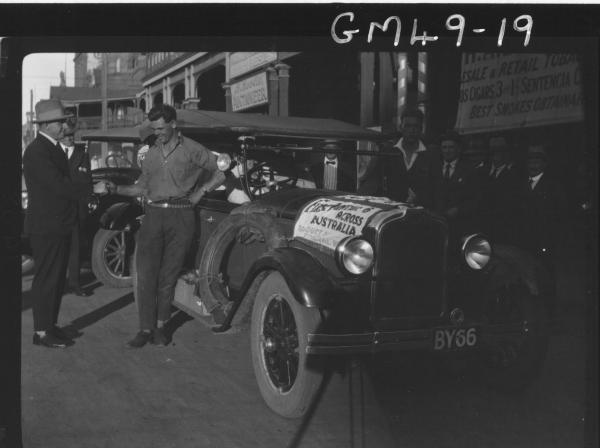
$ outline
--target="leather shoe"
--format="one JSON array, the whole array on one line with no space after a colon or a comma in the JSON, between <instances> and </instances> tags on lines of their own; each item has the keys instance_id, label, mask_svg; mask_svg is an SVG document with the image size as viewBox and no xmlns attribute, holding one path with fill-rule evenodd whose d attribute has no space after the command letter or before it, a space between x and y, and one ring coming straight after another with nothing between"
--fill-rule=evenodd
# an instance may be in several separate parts
<instances>
[{"instance_id":1,"label":"leather shoe","mask_svg":"<svg viewBox=\"0 0 600 448\"><path fill-rule=\"evenodd\" d=\"M126 344L126 348L140 348L147 344L147 343L151 341L152 337L152 331L139 331L133 339Z\"/></svg>"},{"instance_id":2,"label":"leather shoe","mask_svg":"<svg viewBox=\"0 0 600 448\"><path fill-rule=\"evenodd\" d=\"M55 325L52 329L49 330L49 332L59 339L62 339L67 341L71 341L76 337L80 336L83 333L81 333L76 330L71 330L67 328L61 328Z\"/></svg>"},{"instance_id":3,"label":"leather shoe","mask_svg":"<svg viewBox=\"0 0 600 448\"><path fill-rule=\"evenodd\" d=\"M160 327L162 328L158 328L154 329L153 334L153 338L152 343L158 346L163 347L168 345L170 341L168 337L165 332L164 327Z\"/></svg>"},{"instance_id":4,"label":"leather shoe","mask_svg":"<svg viewBox=\"0 0 600 448\"><path fill-rule=\"evenodd\" d=\"M33 345L43 346L51 348L65 348L73 344L73 341L60 339L48 331L45 336L41 336L34 332L33 339Z\"/></svg>"}]
</instances>

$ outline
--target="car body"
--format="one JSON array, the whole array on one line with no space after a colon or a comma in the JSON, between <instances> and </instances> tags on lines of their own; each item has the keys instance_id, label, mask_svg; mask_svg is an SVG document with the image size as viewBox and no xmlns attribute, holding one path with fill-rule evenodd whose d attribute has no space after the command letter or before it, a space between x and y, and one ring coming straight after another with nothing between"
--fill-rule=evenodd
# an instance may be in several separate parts
<instances>
[{"instance_id":1,"label":"car body","mask_svg":"<svg viewBox=\"0 0 600 448\"><path fill-rule=\"evenodd\" d=\"M134 235L139 223L137 219L143 214L143 203L141 198L134 198L118 195L94 195L88 206L89 214L84 225L85 243L85 253L89 254L92 270L97 280L108 286L115 287L129 287L132 283L130 264L135 245ZM126 144L131 150L130 158L126 158L121 151L109 152L104 161L104 167L92 169L92 178L94 183L106 180L111 181L118 185L128 185L134 183L141 173L137 155L143 144L140 139L139 127L127 127L125 128L111 128L107 130L92 130L84 132L80 138L89 146L94 143L102 143L117 146Z\"/></svg>"},{"instance_id":2,"label":"car body","mask_svg":"<svg viewBox=\"0 0 600 448\"><path fill-rule=\"evenodd\" d=\"M385 155L362 149L368 140L376 146L384 137L375 132L334 120L201 111L185 112L190 127L179 128L219 153L226 153L224 166L230 171L239 170L239 185L251 200L242 204L230 203L222 190L205 195L197 207L198 247L191 248L190 269L178 282L173 304L198 319L210 320L210 303L219 302L228 312L225 322L213 330L219 332L235 327L248 329L255 376L266 405L284 417L304 416L316 394L325 370L320 362L336 355L388 354L393 352L422 351L458 356L464 351L477 356L488 380L499 387L522 388L535 379L544 359L547 341L543 278L536 260L517 248L496 245L478 234L467 235L459 244L449 244L447 221L430 211L388 199L356 194L356 183L345 191L317 189L318 179L308 180L312 157L323 162L324 154L333 152L350 165L354 179L358 178L359 156L379 157Z\"/></svg>"}]
</instances>

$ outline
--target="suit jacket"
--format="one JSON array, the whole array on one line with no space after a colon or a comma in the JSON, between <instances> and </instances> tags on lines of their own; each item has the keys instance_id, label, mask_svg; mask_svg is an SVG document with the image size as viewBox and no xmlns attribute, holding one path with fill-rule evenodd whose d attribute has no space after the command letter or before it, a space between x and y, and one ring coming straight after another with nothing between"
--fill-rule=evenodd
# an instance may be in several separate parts
<instances>
[{"instance_id":1,"label":"suit jacket","mask_svg":"<svg viewBox=\"0 0 600 448\"><path fill-rule=\"evenodd\" d=\"M69 166L66 155L62 150L55 146L44 136L39 133L32 143L27 147L23 156L23 164L24 176L28 194L28 207L26 212L24 228L26 234L38 234L67 235L71 233L76 221L77 211L76 205L78 200L89 196L88 190L81 188L81 185L72 181L69 172Z\"/></svg>"},{"instance_id":2,"label":"suit jacket","mask_svg":"<svg viewBox=\"0 0 600 448\"><path fill-rule=\"evenodd\" d=\"M359 190L363 194L381 195L400 202L406 202L409 197L409 188L416 194L415 204L429 208L433 207L433 196L435 177L435 163L432 155L429 151L419 152L411 168L407 169L401 151L390 143L383 145L382 152L396 152L400 155L396 157L379 156L375 158L375 164L367 171L364 181Z\"/></svg>"},{"instance_id":3,"label":"suit jacket","mask_svg":"<svg viewBox=\"0 0 600 448\"><path fill-rule=\"evenodd\" d=\"M496 243L518 244L519 234L519 205L525 190L522 187L524 179L521 172L514 167L510 168L505 167L497 177L487 175L483 191L483 199L481 203L481 214L483 218L483 231L487 233Z\"/></svg>"},{"instance_id":4,"label":"suit jacket","mask_svg":"<svg viewBox=\"0 0 600 448\"><path fill-rule=\"evenodd\" d=\"M466 218L474 214L478 196L478 190L476 186L475 172L467 162L458 159L453 172L449 179L443 179L443 162L438 165L435 185L434 198L434 210L438 213L443 215L449 209L454 207L458 208L458 218Z\"/></svg>"},{"instance_id":5,"label":"suit jacket","mask_svg":"<svg viewBox=\"0 0 600 448\"><path fill-rule=\"evenodd\" d=\"M71 180L75 183L79 184L81 189L87 189L91 195L92 185L91 166L88 154L86 152L84 146L79 145L75 145L74 149L68 161ZM82 223L88 215L88 201L86 197L78 199L78 218Z\"/></svg>"},{"instance_id":6,"label":"suit jacket","mask_svg":"<svg viewBox=\"0 0 600 448\"><path fill-rule=\"evenodd\" d=\"M345 155L340 155L337 160L337 168L336 172L337 178L337 183L336 190L351 192L356 191L356 183L354 174L356 171L356 166L354 165L348 160L349 156ZM310 171L315 181L316 188L323 188L324 182L324 154L318 153L311 161Z\"/></svg>"},{"instance_id":7,"label":"suit jacket","mask_svg":"<svg viewBox=\"0 0 600 448\"><path fill-rule=\"evenodd\" d=\"M546 172L539 180L534 189L531 190L526 179L523 185L525 190L521 204L520 222L521 226L520 234L522 239L521 245L538 253L543 248L552 253L560 237L566 211L566 196L558 180Z\"/></svg>"}]
</instances>

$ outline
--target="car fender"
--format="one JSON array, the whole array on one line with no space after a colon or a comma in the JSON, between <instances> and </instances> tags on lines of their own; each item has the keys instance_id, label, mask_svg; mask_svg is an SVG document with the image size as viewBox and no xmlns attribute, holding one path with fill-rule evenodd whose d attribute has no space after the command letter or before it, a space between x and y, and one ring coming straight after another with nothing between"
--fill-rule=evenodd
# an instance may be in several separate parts
<instances>
[{"instance_id":1,"label":"car fender","mask_svg":"<svg viewBox=\"0 0 600 448\"><path fill-rule=\"evenodd\" d=\"M269 251L254 262L248 274L244 283L242 298L246 293L257 277L263 272L276 270L282 274L297 301L307 307L328 308L333 302L336 295L336 290L334 282L327 273L326 269L308 253L300 249L292 247L281 247Z\"/></svg>"},{"instance_id":2,"label":"car fender","mask_svg":"<svg viewBox=\"0 0 600 448\"><path fill-rule=\"evenodd\" d=\"M488 267L490 276L490 282L488 286L493 290L506 285L511 285L520 282L526 285L530 293L535 296L543 295L547 290L549 283L548 273L544 269L539 261L531 254L517 247L506 245L495 245L493 248L493 254Z\"/></svg>"},{"instance_id":3,"label":"car fender","mask_svg":"<svg viewBox=\"0 0 600 448\"><path fill-rule=\"evenodd\" d=\"M143 209L139 204L123 202L119 202L111 205L103 214L100 218L99 222L101 228L112 230L122 230L129 226L129 229L136 231L141 222L137 219L143 214Z\"/></svg>"}]
</instances>

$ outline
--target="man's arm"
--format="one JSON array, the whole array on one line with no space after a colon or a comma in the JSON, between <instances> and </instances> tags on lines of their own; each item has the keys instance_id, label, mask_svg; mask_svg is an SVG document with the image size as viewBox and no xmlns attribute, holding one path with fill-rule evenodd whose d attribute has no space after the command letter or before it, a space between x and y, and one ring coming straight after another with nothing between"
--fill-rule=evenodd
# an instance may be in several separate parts
<instances>
[{"instance_id":1,"label":"man's arm","mask_svg":"<svg viewBox=\"0 0 600 448\"><path fill-rule=\"evenodd\" d=\"M212 191L225 182L226 176L222 171L216 170L211 173L211 177L202 185L198 188L190 195L189 200L193 205L197 204L204 195L208 192Z\"/></svg>"},{"instance_id":2,"label":"man's arm","mask_svg":"<svg viewBox=\"0 0 600 448\"><path fill-rule=\"evenodd\" d=\"M137 183L132 185L117 185L110 181L104 181L108 190L112 194L117 194L125 196L136 197L141 196L145 194L145 187Z\"/></svg>"}]
</instances>

